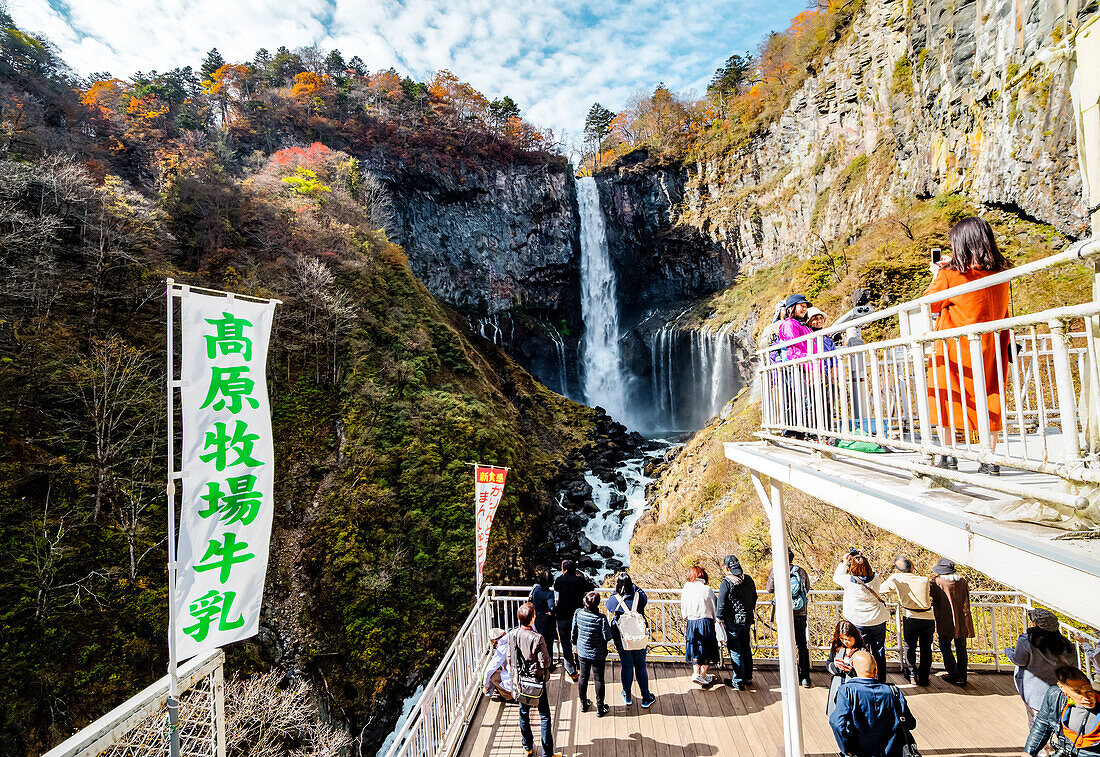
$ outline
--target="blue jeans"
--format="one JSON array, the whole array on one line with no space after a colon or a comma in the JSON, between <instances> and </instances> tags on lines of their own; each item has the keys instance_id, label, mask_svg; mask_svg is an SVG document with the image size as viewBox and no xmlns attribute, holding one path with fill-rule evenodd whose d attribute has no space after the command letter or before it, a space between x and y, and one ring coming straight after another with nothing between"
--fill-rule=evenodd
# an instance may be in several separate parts
<instances>
[{"instance_id":1,"label":"blue jeans","mask_svg":"<svg viewBox=\"0 0 1100 757\"><path fill-rule=\"evenodd\" d=\"M634 679L637 679L642 698L647 700L651 696L646 665L647 650L644 648L636 650L627 650L620 647L619 652L621 660L621 677L622 689L627 695L631 695L631 690Z\"/></svg>"},{"instance_id":2,"label":"blue jeans","mask_svg":"<svg viewBox=\"0 0 1100 757\"><path fill-rule=\"evenodd\" d=\"M543 693L538 702L537 708L541 718L541 731L542 751L544 755L554 755L554 749L552 731L551 712L545 687ZM533 749L533 735L530 723L530 705L519 703L519 710L520 732L523 747L528 750Z\"/></svg>"},{"instance_id":3,"label":"blue jeans","mask_svg":"<svg viewBox=\"0 0 1100 757\"><path fill-rule=\"evenodd\" d=\"M734 685L747 684L752 681L753 669L753 661L751 647L751 629L750 625L730 624L726 626L726 642L731 662L732 673L731 677Z\"/></svg>"},{"instance_id":4,"label":"blue jeans","mask_svg":"<svg viewBox=\"0 0 1100 757\"><path fill-rule=\"evenodd\" d=\"M877 667L877 682L886 683L886 670L885 647L887 623L883 623L871 626L857 626L862 636L865 646L875 659Z\"/></svg>"}]
</instances>

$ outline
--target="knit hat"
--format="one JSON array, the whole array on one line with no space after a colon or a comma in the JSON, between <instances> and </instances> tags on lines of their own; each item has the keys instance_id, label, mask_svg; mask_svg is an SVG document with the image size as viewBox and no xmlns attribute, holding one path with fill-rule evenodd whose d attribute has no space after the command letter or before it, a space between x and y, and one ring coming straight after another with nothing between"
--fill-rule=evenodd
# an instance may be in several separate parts
<instances>
[{"instance_id":1,"label":"knit hat","mask_svg":"<svg viewBox=\"0 0 1100 757\"><path fill-rule=\"evenodd\" d=\"M1031 608L1027 613L1029 618L1033 624L1043 630L1056 633L1060 631L1059 621L1056 616L1049 610L1042 608Z\"/></svg>"},{"instance_id":2,"label":"knit hat","mask_svg":"<svg viewBox=\"0 0 1100 757\"><path fill-rule=\"evenodd\" d=\"M954 562L946 558L941 558L932 569L935 574L942 575L948 575L956 572L956 567Z\"/></svg>"},{"instance_id":3,"label":"knit hat","mask_svg":"<svg viewBox=\"0 0 1100 757\"><path fill-rule=\"evenodd\" d=\"M810 303L805 296L801 294L792 294L784 302L784 308L790 308L800 303Z\"/></svg>"},{"instance_id":4,"label":"knit hat","mask_svg":"<svg viewBox=\"0 0 1100 757\"><path fill-rule=\"evenodd\" d=\"M725 567L732 575L737 576L742 575L744 572L737 558L733 555L727 555L724 560Z\"/></svg>"},{"instance_id":5,"label":"knit hat","mask_svg":"<svg viewBox=\"0 0 1100 757\"><path fill-rule=\"evenodd\" d=\"M810 307L807 313L806 320L809 321L815 317L819 315L827 319L827 314L819 308L815 307Z\"/></svg>"}]
</instances>

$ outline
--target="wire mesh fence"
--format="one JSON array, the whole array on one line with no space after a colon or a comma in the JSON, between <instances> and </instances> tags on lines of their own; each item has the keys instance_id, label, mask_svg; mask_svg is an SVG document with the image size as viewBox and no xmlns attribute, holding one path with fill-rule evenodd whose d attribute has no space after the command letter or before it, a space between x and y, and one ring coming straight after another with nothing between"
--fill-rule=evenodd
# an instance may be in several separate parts
<instances>
[{"instance_id":1,"label":"wire mesh fence","mask_svg":"<svg viewBox=\"0 0 1100 757\"><path fill-rule=\"evenodd\" d=\"M43 757L149 757L167 755L170 732L167 706L169 679L165 676L47 753ZM224 655L219 648L193 659L181 666L179 673L179 706L177 724L181 757L225 757L224 712Z\"/></svg>"}]
</instances>

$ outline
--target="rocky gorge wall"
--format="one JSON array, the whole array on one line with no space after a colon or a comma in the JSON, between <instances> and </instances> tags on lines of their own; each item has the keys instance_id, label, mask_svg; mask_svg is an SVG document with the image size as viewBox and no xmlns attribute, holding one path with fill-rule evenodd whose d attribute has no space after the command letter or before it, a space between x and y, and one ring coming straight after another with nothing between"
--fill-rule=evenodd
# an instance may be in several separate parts
<instances>
[{"instance_id":1,"label":"rocky gorge wall","mask_svg":"<svg viewBox=\"0 0 1100 757\"><path fill-rule=\"evenodd\" d=\"M616 274L620 301L624 303L623 320L631 326L655 308L674 305L724 288L732 282L736 272L736 261L727 249L697 228L676 223L679 210L684 202L690 176L686 168L673 164L655 163L645 148L633 151L618 162L615 170L597 176L611 257Z\"/></svg>"},{"instance_id":2,"label":"rocky gorge wall","mask_svg":"<svg viewBox=\"0 0 1100 757\"><path fill-rule=\"evenodd\" d=\"M579 239L575 182L569 165L560 158L539 162L468 166L461 171L407 171L382 175L390 191L394 215L393 236L406 250L412 270L434 296L467 316L473 332L504 348L550 387L566 395L577 382L575 341L565 338L580 331Z\"/></svg>"},{"instance_id":3,"label":"rocky gorge wall","mask_svg":"<svg viewBox=\"0 0 1100 757\"><path fill-rule=\"evenodd\" d=\"M653 217L708 240L726 266L747 271L774 263L786 256L818 254L830 241L849 237L870 220L903 210L907 198L959 192L982 204L1003 207L1045 222L1074 237L1086 230L1066 54L1071 33L1100 6L1095 0L867 0L865 8L833 50L815 67L779 119L743 149L688 165L681 173L654 171L651 180L669 188L663 194L651 193ZM610 186L637 183L626 164L604 179ZM635 206L619 201L624 217ZM669 185L669 179L682 178L682 186ZM610 191L613 204L624 192Z\"/></svg>"}]
</instances>

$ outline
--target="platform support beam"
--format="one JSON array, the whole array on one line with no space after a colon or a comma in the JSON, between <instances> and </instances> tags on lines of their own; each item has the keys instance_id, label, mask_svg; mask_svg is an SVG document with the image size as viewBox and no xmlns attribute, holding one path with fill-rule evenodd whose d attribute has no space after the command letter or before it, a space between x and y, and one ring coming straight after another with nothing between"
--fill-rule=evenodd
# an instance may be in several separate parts
<instances>
[{"instance_id":1,"label":"platform support beam","mask_svg":"<svg viewBox=\"0 0 1100 757\"><path fill-rule=\"evenodd\" d=\"M769 519L775 591L775 612L778 634L778 648L786 757L804 757L799 687L793 614L793 601L789 580L790 566L783 511L782 482L764 477L754 471L750 471L753 484Z\"/></svg>"}]
</instances>

